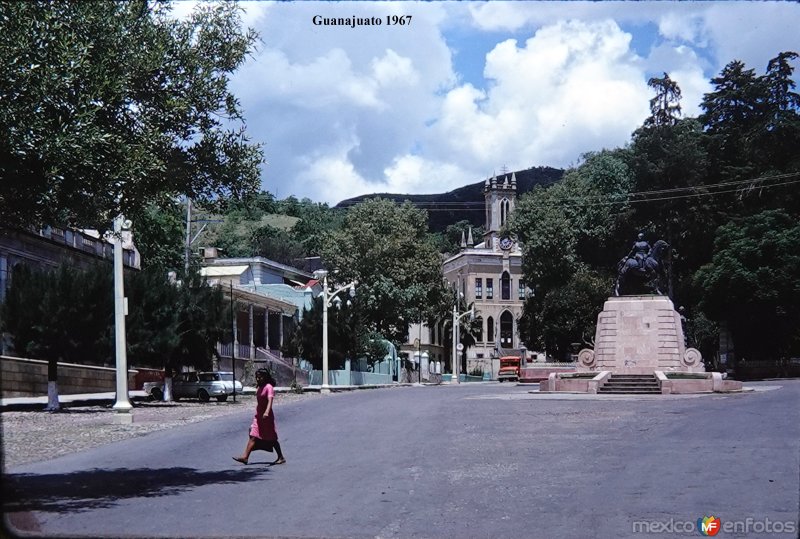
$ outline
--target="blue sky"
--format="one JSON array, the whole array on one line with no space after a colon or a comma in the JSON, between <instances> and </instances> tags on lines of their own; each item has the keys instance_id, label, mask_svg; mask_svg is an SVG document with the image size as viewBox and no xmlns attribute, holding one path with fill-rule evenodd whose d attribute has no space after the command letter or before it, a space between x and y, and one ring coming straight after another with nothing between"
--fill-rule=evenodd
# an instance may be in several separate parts
<instances>
[{"instance_id":1,"label":"blue sky","mask_svg":"<svg viewBox=\"0 0 800 539\"><path fill-rule=\"evenodd\" d=\"M567 167L578 162L583 153L624 145L649 113L648 102L652 95L646 80L667 71L682 89L684 113L697 116L702 95L711 90L709 79L735 58L762 74L769 59L786 50L800 51L800 4L787 2L433 2L243 2L245 23L260 32L262 42L252 58L233 76L230 86L241 100L251 138L264 144L263 188L282 198L291 195L333 204L352 196L377 192L416 193L442 192L479 181L506 166L513 170L537 166ZM314 26L312 17L382 17L383 26ZM386 26L386 15L412 15L411 25ZM178 3L176 15L186 14L194 2Z\"/></svg>"}]
</instances>

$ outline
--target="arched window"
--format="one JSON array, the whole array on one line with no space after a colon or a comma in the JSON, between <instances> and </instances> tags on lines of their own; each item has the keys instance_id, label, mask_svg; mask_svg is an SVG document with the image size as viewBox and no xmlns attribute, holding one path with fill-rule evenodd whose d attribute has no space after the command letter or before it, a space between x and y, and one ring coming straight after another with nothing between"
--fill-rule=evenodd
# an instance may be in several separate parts
<instances>
[{"instance_id":1,"label":"arched window","mask_svg":"<svg viewBox=\"0 0 800 539\"><path fill-rule=\"evenodd\" d=\"M513 334L514 330L513 325L513 315L508 311L504 311L500 318L500 346L504 348L514 348L514 343Z\"/></svg>"},{"instance_id":2,"label":"arched window","mask_svg":"<svg viewBox=\"0 0 800 539\"><path fill-rule=\"evenodd\" d=\"M476 325L477 327L475 335L476 342L483 342L483 321L482 317L477 317L476 320Z\"/></svg>"},{"instance_id":3,"label":"arched window","mask_svg":"<svg viewBox=\"0 0 800 539\"><path fill-rule=\"evenodd\" d=\"M509 274L507 271L502 274L500 281L501 281L501 300L510 300L511 295L510 291L511 289L511 279Z\"/></svg>"},{"instance_id":4,"label":"arched window","mask_svg":"<svg viewBox=\"0 0 800 539\"><path fill-rule=\"evenodd\" d=\"M504 198L500 202L500 226L504 226L508 217L510 205L509 200Z\"/></svg>"},{"instance_id":5,"label":"arched window","mask_svg":"<svg viewBox=\"0 0 800 539\"><path fill-rule=\"evenodd\" d=\"M487 341L485 342L493 343L495 338L494 335L494 321L492 317L488 317L487 320L486 333L487 331Z\"/></svg>"}]
</instances>

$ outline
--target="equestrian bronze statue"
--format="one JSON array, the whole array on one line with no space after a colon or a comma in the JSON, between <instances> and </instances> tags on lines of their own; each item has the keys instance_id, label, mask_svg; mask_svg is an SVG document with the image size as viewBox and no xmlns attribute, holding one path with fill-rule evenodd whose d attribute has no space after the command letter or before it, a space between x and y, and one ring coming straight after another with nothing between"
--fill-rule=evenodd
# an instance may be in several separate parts
<instances>
[{"instance_id":1,"label":"equestrian bronze statue","mask_svg":"<svg viewBox=\"0 0 800 539\"><path fill-rule=\"evenodd\" d=\"M640 233L629 254L621 259L618 265L618 275L615 287L615 296L626 295L653 294L664 295L662 291L666 277L666 264L670 245L662 240L658 240L651 248L649 243L644 239L644 234Z\"/></svg>"}]
</instances>

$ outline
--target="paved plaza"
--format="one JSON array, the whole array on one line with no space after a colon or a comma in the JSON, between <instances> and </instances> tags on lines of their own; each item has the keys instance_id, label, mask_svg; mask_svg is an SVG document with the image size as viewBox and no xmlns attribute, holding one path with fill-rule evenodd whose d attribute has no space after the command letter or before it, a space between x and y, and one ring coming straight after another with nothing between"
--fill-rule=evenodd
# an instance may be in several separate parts
<instances>
[{"instance_id":1,"label":"paved plaza","mask_svg":"<svg viewBox=\"0 0 800 539\"><path fill-rule=\"evenodd\" d=\"M741 534L719 532L719 537L795 537L800 499L800 380L750 383L751 393L724 395L636 397L538 394L533 386L491 383L356 391L285 402L276 407L278 429L288 464L272 468L265 464L275 456L257 452L246 467L230 460L242 450L252 410L242 409L234 413L139 436L49 460L10 467L5 474L4 511L19 528L39 535L183 537L451 537L479 538L695 537L697 518L717 516L723 526L740 526ZM782 534L767 534L765 526L780 523Z\"/></svg>"}]
</instances>

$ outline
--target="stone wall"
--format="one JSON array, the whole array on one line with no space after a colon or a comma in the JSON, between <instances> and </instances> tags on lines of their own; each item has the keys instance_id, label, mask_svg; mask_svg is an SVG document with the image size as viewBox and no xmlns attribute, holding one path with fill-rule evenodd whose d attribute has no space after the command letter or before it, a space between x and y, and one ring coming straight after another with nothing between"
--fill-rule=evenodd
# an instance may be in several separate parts
<instances>
[{"instance_id":1,"label":"stone wall","mask_svg":"<svg viewBox=\"0 0 800 539\"><path fill-rule=\"evenodd\" d=\"M0 356L0 394L2 398L47 396L48 362L43 360L20 358L6 356ZM59 394L77 394L116 391L116 370L112 368L92 366L88 366L58 362L58 386ZM133 389L137 370L129 369L128 374L128 380L129 388Z\"/></svg>"}]
</instances>

